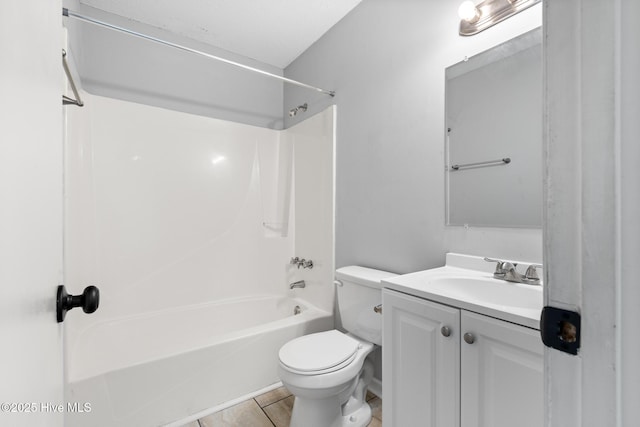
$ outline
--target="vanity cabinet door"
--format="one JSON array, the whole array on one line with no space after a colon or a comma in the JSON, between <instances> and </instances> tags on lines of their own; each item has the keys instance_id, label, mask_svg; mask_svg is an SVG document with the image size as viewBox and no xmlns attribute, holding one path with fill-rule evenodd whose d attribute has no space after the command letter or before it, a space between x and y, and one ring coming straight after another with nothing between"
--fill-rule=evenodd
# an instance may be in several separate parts
<instances>
[{"instance_id":1,"label":"vanity cabinet door","mask_svg":"<svg viewBox=\"0 0 640 427\"><path fill-rule=\"evenodd\" d=\"M539 427L543 425L543 345L538 331L503 321L462 310L461 315L462 332L463 338L461 344L461 427Z\"/></svg>"},{"instance_id":2,"label":"vanity cabinet door","mask_svg":"<svg viewBox=\"0 0 640 427\"><path fill-rule=\"evenodd\" d=\"M383 425L397 427L459 427L460 401L460 310L414 297L399 292L383 289Z\"/></svg>"}]
</instances>

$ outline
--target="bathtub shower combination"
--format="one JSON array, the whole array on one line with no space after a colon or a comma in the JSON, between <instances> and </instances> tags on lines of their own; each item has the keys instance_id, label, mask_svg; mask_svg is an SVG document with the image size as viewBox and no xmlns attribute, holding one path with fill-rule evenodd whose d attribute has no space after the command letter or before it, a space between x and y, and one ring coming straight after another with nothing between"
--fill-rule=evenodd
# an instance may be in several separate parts
<instances>
[{"instance_id":1,"label":"bathtub shower combination","mask_svg":"<svg viewBox=\"0 0 640 427\"><path fill-rule=\"evenodd\" d=\"M300 335L333 329L333 162L335 106L285 131L270 130L83 94L86 108L66 112L65 229L65 267L67 288L74 293L90 283L101 287L100 309L90 317L75 309L65 319L66 401L91 403L91 412L67 414L67 426L152 426L185 422L273 386L278 380L278 350L284 343ZM295 256L313 260L313 268L297 268L289 262ZM290 284L304 279L305 288L290 289Z\"/></svg>"}]
</instances>

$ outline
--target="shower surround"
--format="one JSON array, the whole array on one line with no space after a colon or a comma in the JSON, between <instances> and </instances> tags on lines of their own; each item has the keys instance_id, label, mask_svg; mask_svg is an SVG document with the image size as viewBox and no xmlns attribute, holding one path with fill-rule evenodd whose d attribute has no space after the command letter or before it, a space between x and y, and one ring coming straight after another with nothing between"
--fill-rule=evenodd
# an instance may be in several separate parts
<instances>
[{"instance_id":1,"label":"shower surround","mask_svg":"<svg viewBox=\"0 0 640 427\"><path fill-rule=\"evenodd\" d=\"M65 204L65 284L73 294L92 283L101 290L100 309L90 316L76 310L68 313L65 323L65 351L68 402L93 402L92 412L68 417L69 425L157 425L185 419L277 383L277 348L292 337L333 327L334 145L335 106L285 131L276 131L84 94L85 108L66 111ZM299 269L288 263L293 256L314 260L313 269ZM306 288L290 290L289 283L305 279ZM256 374L239 376L239 371L258 364ZM295 304L304 308L299 316L292 315Z\"/></svg>"}]
</instances>

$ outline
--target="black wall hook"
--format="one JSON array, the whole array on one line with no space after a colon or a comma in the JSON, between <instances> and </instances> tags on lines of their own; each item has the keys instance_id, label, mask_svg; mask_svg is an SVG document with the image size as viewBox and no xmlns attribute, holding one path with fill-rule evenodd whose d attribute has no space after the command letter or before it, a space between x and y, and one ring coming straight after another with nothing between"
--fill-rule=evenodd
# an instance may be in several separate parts
<instances>
[{"instance_id":1,"label":"black wall hook","mask_svg":"<svg viewBox=\"0 0 640 427\"><path fill-rule=\"evenodd\" d=\"M81 307L85 313L92 313L96 311L99 305L99 289L94 286L90 286L86 287L81 295L70 295L68 294L64 285L59 285L57 291L57 299L56 303L57 321L58 323L63 322L67 311L77 307Z\"/></svg>"}]
</instances>

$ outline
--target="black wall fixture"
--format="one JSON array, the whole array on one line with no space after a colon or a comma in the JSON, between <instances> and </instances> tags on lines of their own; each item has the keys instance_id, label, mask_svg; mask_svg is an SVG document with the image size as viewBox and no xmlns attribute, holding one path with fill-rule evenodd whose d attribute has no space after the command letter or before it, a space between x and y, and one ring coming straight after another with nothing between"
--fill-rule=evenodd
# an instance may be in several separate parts
<instances>
[{"instance_id":1,"label":"black wall fixture","mask_svg":"<svg viewBox=\"0 0 640 427\"><path fill-rule=\"evenodd\" d=\"M540 330L543 343L547 346L576 356L580 347L581 319L580 313L576 312L548 306L544 306L540 321Z\"/></svg>"}]
</instances>

